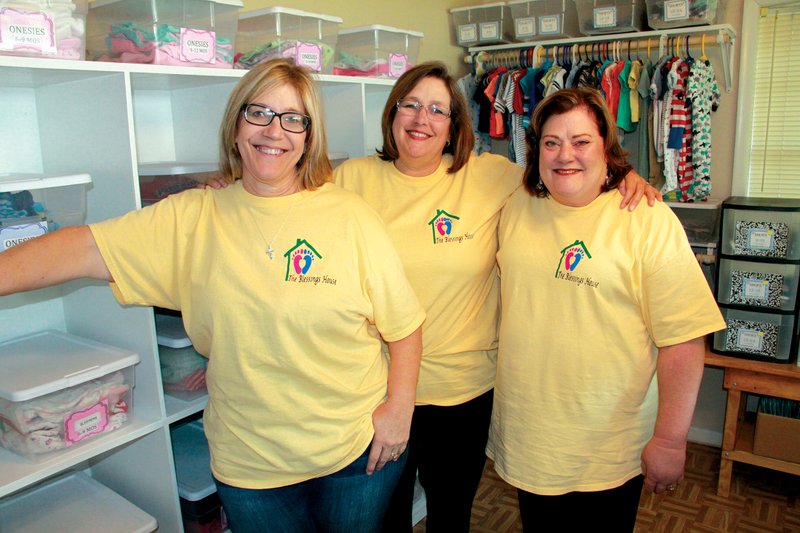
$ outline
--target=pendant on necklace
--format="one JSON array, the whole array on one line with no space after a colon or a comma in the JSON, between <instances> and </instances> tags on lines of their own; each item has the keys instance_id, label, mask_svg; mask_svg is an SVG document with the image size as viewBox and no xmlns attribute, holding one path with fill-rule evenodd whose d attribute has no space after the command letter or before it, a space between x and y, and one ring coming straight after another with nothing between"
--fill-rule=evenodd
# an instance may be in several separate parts
<instances>
[{"instance_id":1,"label":"pendant on necklace","mask_svg":"<svg viewBox=\"0 0 800 533\"><path fill-rule=\"evenodd\" d=\"M266 252L269 257L270 260L273 260L274 249L272 248L270 244L268 244L268 247Z\"/></svg>"}]
</instances>

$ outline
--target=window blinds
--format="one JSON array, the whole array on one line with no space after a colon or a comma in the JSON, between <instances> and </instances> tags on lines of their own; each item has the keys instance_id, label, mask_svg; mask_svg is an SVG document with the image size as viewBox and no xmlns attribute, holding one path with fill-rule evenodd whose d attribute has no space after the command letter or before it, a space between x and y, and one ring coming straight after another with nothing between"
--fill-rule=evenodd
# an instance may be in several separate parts
<instances>
[{"instance_id":1,"label":"window blinds","mask_svg":"<svg viewBox=\"0 0 800 533\"><path fill-rule=\"evenodd\" d=\"M800 75L800 2L776 8L761 8L757 42L752 134L751 139L748 190L748 196L800 198Z\"/></svg>"}]
</instances>

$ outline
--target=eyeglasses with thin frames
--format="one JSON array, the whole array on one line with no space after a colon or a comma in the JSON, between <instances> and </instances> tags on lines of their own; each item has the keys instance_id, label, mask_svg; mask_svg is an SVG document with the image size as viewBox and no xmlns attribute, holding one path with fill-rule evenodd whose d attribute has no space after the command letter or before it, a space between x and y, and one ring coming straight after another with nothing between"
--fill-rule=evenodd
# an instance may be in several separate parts
<instances>
[{"instance_id":1,"label":"eyeglasses with thin frames","mask_svg":"<svg viewBox=\"0 0 800 533\"><path fill-rule=\"evenodd\" d=\"M426 110L429 118L433 121L443 121L451 116L451 110L448 108L435 103L426 105L412 99L402 99L397 101L396 106L399 114L410 116L416 116L422 109Z\"/></svg>"},{"instance_id":2,"label":"eyeglasses with thin frames","mask_svg":"<svg viewBox=\"0 0 800 533\"><path fill-rule=\"evenodd\" d=\"M311 122L311 117L302 113L292 112L287 112L279 113L272 110L268 107L261 104L250 103L242 106L243 116L248 123L258 126L267 126L271 124L274 118L278 117L281 128L285 131L293 133L301 133L307 130Z\"/></svg>"}]
</instances>

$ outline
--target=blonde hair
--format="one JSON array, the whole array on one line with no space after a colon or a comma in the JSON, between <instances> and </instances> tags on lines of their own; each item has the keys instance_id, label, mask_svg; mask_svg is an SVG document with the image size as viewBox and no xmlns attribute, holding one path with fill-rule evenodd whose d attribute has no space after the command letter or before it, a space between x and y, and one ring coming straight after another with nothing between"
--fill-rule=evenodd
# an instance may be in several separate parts
<instances>
[{"instance_id":1,"label":"blonde hair","mask_svg":"<svg viewBox=\"0 0 800 533\"><path fill-rule=\"evenodd\" d=\"M316 84L309 70L286 59L274 59L255 66L240 80L230 95L220 128L220 173L229 184L242 177L242 159L236 144L236 137L243 114L243 107L256 96L264 92L272 91L283 86L289 86L296 90L311 120L307 130L304 153L297 164L297 175L304 189L313 190L327 182L332 180L332 167L327 155L327 146L325 130L322 120L322 107Z\"/></svg>"}]
</instances>

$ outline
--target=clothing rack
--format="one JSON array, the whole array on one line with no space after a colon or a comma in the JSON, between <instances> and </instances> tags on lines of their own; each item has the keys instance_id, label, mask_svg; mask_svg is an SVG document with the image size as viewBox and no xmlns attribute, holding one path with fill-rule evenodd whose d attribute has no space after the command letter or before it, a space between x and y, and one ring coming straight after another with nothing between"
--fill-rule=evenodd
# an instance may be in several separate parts
<instances>
[{"instance_id":1,"label":"clothing rack","mask_svg":"<svg viewBox=\"0 0 800 533\"><path fill-rule=\"evenodd\" d=\"M554 58L570 57L574 59L580 57L651 57L654 45L659 44L656 59L671 51L678 56L682 47L685 52L692 46L700 48L704 58L706 45L719 45L722 51L723 72L726 91L732 92L733 49L737 33L730 25L724 24L688 28L603 35L532 42L505 44L468 48L469 54L464 57L465 62L472 65L473 72L477 75L481 75L500 66L511 68L541 64L542 59L552 54Z\"/></svg>"}]
</instances>

